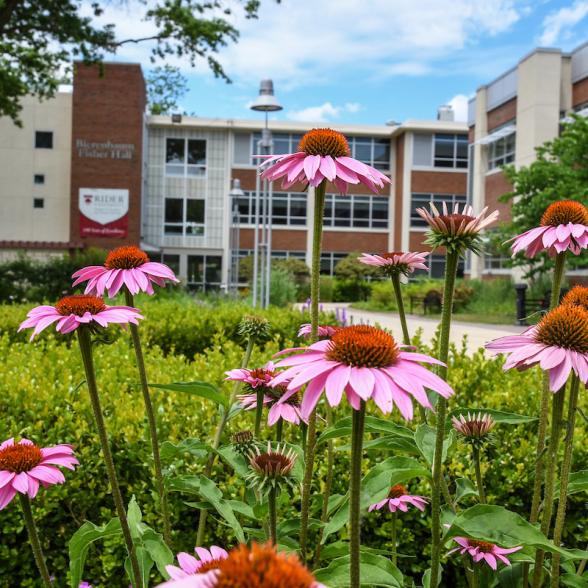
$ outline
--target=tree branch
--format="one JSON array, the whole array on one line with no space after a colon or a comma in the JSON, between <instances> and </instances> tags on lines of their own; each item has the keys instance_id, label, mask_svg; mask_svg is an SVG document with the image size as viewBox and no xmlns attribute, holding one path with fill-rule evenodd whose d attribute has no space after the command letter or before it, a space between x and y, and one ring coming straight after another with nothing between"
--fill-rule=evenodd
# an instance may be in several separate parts
<instances>
[{"instance_id":1,"label":"tree branch","mask_svg":"<svg viewBox=\"0 0 588 588\"><path fill-rule=\"evenodd\" d=\"M155 35L153 36L145 37L133 39L127 39L119 41L114 42L109 45L109 47L114 48L119 47L125 44L133 43L137 44L142 42L154 40L161 40L169 37L166 35Z\"/></svg>"}]
</instances>

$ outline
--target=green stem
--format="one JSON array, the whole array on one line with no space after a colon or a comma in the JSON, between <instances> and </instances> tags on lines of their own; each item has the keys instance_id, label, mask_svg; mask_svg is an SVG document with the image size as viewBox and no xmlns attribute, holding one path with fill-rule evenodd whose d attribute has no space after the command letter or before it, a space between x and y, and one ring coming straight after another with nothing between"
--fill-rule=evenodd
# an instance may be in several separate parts
<instances>
[{"instance_id":1,"label":"green stem","mask_svg":"<svg viewBox=\"0 0 588 588\"><path fill-rule=\"evenodd\" d=\"M79 345L85 370L87 385L105 464L115 506L120 523L123 536L131 563L132 573L132 587L138 587L142 585L140 569L128 522L125 508L117 477L99 397L94 368L90 330L84 326L80 326L77 330Z\"/></svg>"},{"instance_id":2,"label":"green stem","mask_svg":"<svg viewBox=\"0 0 588 588\"><path fill-rule=\"evenodd\" d=\"M167 494L165 488L162 470L156 421L149 389L144 359L138 326L134 324L130 324L131 337L135 353L137 366L139 374L145 410L147 416L152 450L156 483L160 502L161 513L163 518L163 534L166 545L171 546L171 528ZM134 307L134 298L127 288L125 288L125 297L127 306Z\"/></svg>"},{"instance_id":3,"label":"green stem","mask_svg":"<svg viewBox=\"0 0 588 588\"><path fill-rule=\"evenodd\" d=\"M276 442L279 443L282 441L283 435L283 422L284 422L282 418L279 418L276 424Z\"/></svg>"},{"instance_id":4,"label":"green stem","mask_svg":"<svg viewBox=\"0 0 588 588\"><path fill-rule=\"evenodd\" d=\"M480 570L481 564L477 563L473 563L472 585L472 588L480 588Z\"/></svg>"},{"instance_id":5,"label":"green stem","mask_svg":"<svg viewBox=\"0 0 588 588\"><path fill-rule=\"evenodd\" d=\"M445 432L445 425L447 410L447 401L439 395L436 409L437 415L435 450L433 468L431 511L432 519L432 545L430 586L436 587L439 582L439 569L441 550L441 503L442 451ZM459 255L457 252L447 252L446 260L441 327L439 342L439 360L447 364L449 351L449 341L453 300ZM446 365L439 368L439 375L445 379L447 378L447 369Z\"/></svg>"},{"instance_id":6,"label":"green stem","mask_svg":"<svg viewBox=\"0 0 588 588\"><path fill-rule=\"evenodd\" d=\"M277 493L275 487L272 487L269 494L269 524L270 540L272 544L277 545Z\"/></svg>"},{"instance_id":7,"label":"green stem","mask_svg":"<svg viewBox=\"0 0 588 588\"><path fill-rule=\"evenodd\" d=\"M476 480L477 487L479 498L479 502L483 504L487 502L484 487L481 469L480 450L475 444L472 448Z\"/></svg>"},{"instance_id":8,"label":"green stem","mask_svg":"<svg viewBox=\"0 0 588 588\"><path fill-rule=\"evenodd\" d=\"M256 439L260 439L262 416L263 412L264 400L264 391L261 386L256 389L256 403L255 424L254 435Z\"/></svg>"},{"instance_id":9,"label":"green stem","mask_svg":"<svg viewBox=\"0 0 588 588\"><path fill-rule=\"evenodd\" d=\"M361 479L363 448L363 439L365 415L365 401L361 401L359 410L353 410L352 421L351 460L350 483L349 516L350 568L350 588L360 588L360 547L361 543L360 530L360 513Z\"/></svg>"},{"instance_id":10,"label":"green stem","mask_svg":"<svg viewBox=\"0 0 588 588\"><path fill-rule=\"evenodd\" d=\"M404 304L401 289L400 275L396 272L391 275L391 279L395 295L403 336L403 341L405 345L410 345L411 342L407 324Z\"/></svg>"},{"instance_id":11,"label":"green stem","mask_svg":"<svg viewBox=\"0 0 588 588\"><path fill-rule=\"evenodd\" d=\"M327 472L324 489L323 488L322 499L321 525L319 529L319 533L315 552L313 568L318 568L322 549L322 540L324 532L324 525L328 518L329 508L329 500L333 481L335 456L333 440L327 441ZM326 403L326 424L329 428L333 423L332 409L328 403Z\"/></svg>"},{"instance_id":12,"label":"green stem","mask_svg":"<svg viewBox=\"0 0 588 588\"><path fill-rule=\"evenodd\" d=\"M550 531L554 503L555 483L562 424L563 409L565 401L565 385L561 390L556 393L553 399L552 406L552 411L551 428L549 442L547 449L547 461L545 471L544 502L541 524L541 532L547 537ZM544 553L542 550L537 550L534 567L533 582L532 584L535 588L539 588L542 584Z\"/></svg>"},{"instance_id":13,"label":"green stem","mask_svg":"<svg viewBox=\"0 0 588 588\"><path fill-rule=\"evenodd\" d=\"M51 580L43 553L37 530L32 514L29 497L18 492L17 492L20 502L29 538L35 561L45 588L52 588Z\"/></svg>"},{"instance_id":14,"label":"green stem","mask_svg":"<svg viewBox=\"0 0 588 588\"><path fill-rule=\"evenodd\" d=\"M320 260L322 237L326 184L325 179L315 190L315 197L313 223L313 241L310 290L311 300L311 341L315 342L318 338L320 283ZM316 440L316 407L309 416L305 450L305 469L302 487L301 504L300 550L302 562L306 562L310 498L313 471Z\"/></svg>"},{"instance_id":15,"label":"green stem","mask_svg":"<svg viewBox=\"0 0 588 588\"><path fill-rule=\"evenodd\" d=\"M218 424L212 444L213 449L216 450L220 445L223 433L229 418L229 414L241 385L241 381L235 381L229 400L228 408L224 410L221 419ZM208 510L202 509L200 512L196 542L196 546L201 546L204 538ZM241 368L244 369L248 366L254 344L253 338L249 338L245 353L242 361ZM211 475L216 456L216 452L210 452L205 468L204 474L207 478Z\"/></svg>"},{"instance_id":16,"label":"green stem","mask_svg":"<svg viewBox=\"0 0 588 588\"><path fill-rule=\"evenodd\" d=\"M391 541L392 543L392 563L397 566L397 512L393 512L392 515Z\"/></svg>"},{"instance_id":17,"label":"green stem","mask_svg":"<svg viewBox=\"0 0 588 588\"><path fill-rule=\"evenodd\" d=\"M573 456L573 442L576 416L578 404L579 385L580 381L576 374L573 372L571 382L567 421L567 427L564 448L564 453L560 477L560 491L559 500L554 529L553 542L556 546L560 546L566 514L568 488ZM560 556L557 552L552 555L552 569L551 588L557 588L559 585L559 578Z\"/></svg>"},{"instance_id":18,"label":"green stem","mask_svg":"<svg viewBox=\"0 0 588 588\"><path fill-rule=\"evenodd\" d=\"M543 385L540 402L539 419L537 437L534 482L530 516L529 520L531 524L535 524L539 519L545 469L545 460L547 431L549 416L549 407L552 395L549 386L549 376L545 372L543 381ZM550 303L550 309L555 308L559 303L560 296L565 267L566 253L564 252L556 255L552 284ZM525 563L523 566L523 586L526 587L528 583L529 564ZM535 574L542 572L535 570Z\"/></svg>"}]
</instances>

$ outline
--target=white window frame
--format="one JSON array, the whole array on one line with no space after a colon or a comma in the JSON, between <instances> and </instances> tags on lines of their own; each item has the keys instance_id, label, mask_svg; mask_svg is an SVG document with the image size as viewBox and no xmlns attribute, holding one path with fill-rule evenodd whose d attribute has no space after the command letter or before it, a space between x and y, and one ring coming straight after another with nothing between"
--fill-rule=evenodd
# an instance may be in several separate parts
<instances>
[{"instance_id":1,"label":"white window frame","mask_svg":"<svg viewBox=\"0 0 588 588\"><path fill-rule=\"evenodd\" d=\"M349 255L349 252L326 252L322 251L320 258L320 274L323 275L334 276L335 266L343 259ZM323 261L329 261L329 273L324 273L322 269Z\"/></svg>"},{"instance_id":2,"label":"white window frame","mask_svg":"<svg viewBox=\"0 0 588 588\"><path fill-rule=\"evenodd\" d=\"M389 228L389 214L390 200L385 196L361 195L355 194L343 195L330 193L326 195L324 220L322 225L326 229L345 229L376 230L387 231ZM350 208L349 224L336 224L335 210L338 202L349 204ZM368 204L368 215L367 219L357 217L357 222L367 221L367 225L354 224L356 220L354 213L356 204ZM387 207L385 217L380 219L374 219L373 213L374 207L374 202L385 203ZM331 214L327 218L327 208L329 205ZM341 220L346 217L340 217Z\"/></svg>"},{"instance_id":3,"label":"white window frame","mask_svg":"<svg viewBox=\"0 0 588 588\"><path fill-rule=\"evenodd\" d=\"M496 133L500 133L502 129L506 131L512 126L512 131L491 141L485 138L487 142L482 143L486 145L487 163L487 168L489 172L500 169L503 166L514 162L516 154L516 128L512 120L492 130L489 136L490 138ZM496 149L502 147L503 151L500 155L496 155ZM510 149L508 152L507 147Z\"/></svg>"},{"instance_id":4,"label":"white window frame","mask_svg":"<svg viewBox=\"0 0 588 588\"><path fill-rule=\"evenodd\" d=\"M164 237L205 237L206 217L206 198L196 198L184 196L183 197L169 196L164 197L164 207L163 211L164 215ZM168 222L165 218L167 200L182 200L182 222ZM203 221L199 223L187 220L187 215L188 201L202 201L204 208ZM182 227L182 232L175 233L166 231L166 226ZM194 232L188 233L188 229L197 230Z\"/></svg>"},{"instance_id":5,"label":"white window frame","mask_svg":"<svg viewBox=\"0 0 588 588\"><path fill-rule=\"evenodd\" d=\"M287 208L286 223L276 222L275 209L272 205L272 224L275 228L284 227L306 227L308 220L307 207L308 203L307 194L303 192L279 192L273 191L273 198L286 199L287 203ZM248 213L244 215L238 214L238 223L242 226L255 225L255 200L256 196L254 191L244 191L244 195L237 200L242 201L246 199L248 203ZM305 216L292 216L292 205L293 201L298 202L305 201ZM278 218L282 219L285 217L281 216Z\"/></svg>"},{"instance_id":6,"label":"white window frame","mask_svg":"<svg viewBox=\"0 0 588 588\"><path fill-rule=\"evenodd\" d=\"M164 171L165 177L178 178L178 177L187 178L196 178L201 179L207 177L208 153L208 142L206 138L190 137L182 137L166 136L164 150ZM188 141L200 141L204 143L205 164L188 164ZM168 140L184 141L184 149L183 162L171 163L167 161L167 144ZM169 173L169 166L176 168L182 168L182 173ZM188 173L191 171L196 171L201 169L202 173Z\"/></svg>"},{"instance_id":7,"label":"white window frame","mask_svg":"<svg viewBox=\"0 0 588 588\"><path fill-rule=\"evenodd\" d=\"M439 211L443 205L443 201L447 203L448 208L453 209L455 204L463 205L467 203L467 195L463 194L449 194L431 193L411 192L410 215L410 230L427 229L429 225L415 212L413 215L413 208L414 200L418 197L419 203L419 207L423 207L429 210L429 204L432 202Z\"/></svg>"},{"instance_id":8,"label":"white window frame","mask_svg":"<svg viewBox=\"0 0 588 588\"><path fill-rule=\"evenodd\" d=\"M187 266L187 276L186 280L187 286L198 289L206 292L211 286L219 289L222 284L222 272L223 256L219 254L213 254L189 253L186 259ZM221 281L217 282L207 282L207 260L211 257L220 258L221 274ZM191 280L191 276L189 274L189 268L190 264L189 259L191 257L203 257L204 269L202 281L197 281Z\"/></svg>"},{"instance_id":9,"label":"white window frame","mask_svg":"<svg viewBox=\"0 0 588 588\"><path fill-rule=\"evenodd\" d=\"M469 150L466 151L465 166L458 166L457 161L464 162L463 158L458 157L458 143L465 143L467 148L468 140L467 135L456 133L434 133L432 136L432 149L431 153L432 159L432 166L438 169L454 169L467 171L469 162ZM453 145L453 155L450 157L436 157L435 152L435 145L438 137L440 141L448 142L452 141ZM451 162L452 165L448 166L437 166L437 160ZM451 140L447 138L440 138L444 135L448 137L452 136Z\"/></svg>"}]
</instances>

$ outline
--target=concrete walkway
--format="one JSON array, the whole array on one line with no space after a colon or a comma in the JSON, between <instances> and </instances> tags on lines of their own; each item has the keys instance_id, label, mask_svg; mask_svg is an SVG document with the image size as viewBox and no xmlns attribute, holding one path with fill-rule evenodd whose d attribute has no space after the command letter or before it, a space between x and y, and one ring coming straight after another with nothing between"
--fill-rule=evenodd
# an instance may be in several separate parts
<instances>
[{"instance_id":1,"label":"concrete walkway","mask_svg":"<svg viewBox=\"0 0 588 588\"><path fill-rule=\"evenodd\" d=\"M467 336L467 347L469 352L473 353L489 341L502 336L521 333L528 327L460 322L453 319L450 337L450 341L461 347L463 336ZM323 310L327 312L345 308L347 315L348 324L364 324L377 325L389 329L401 339L401 325L397 314L392 312L380 312L361 310L350 308L350 303L322 303ZM407 315L408 327L411 334L422 328L422 337L427 343L433 337L439 324L439 317L431 318L420 315Z\"/></svg>"}]
</instances>

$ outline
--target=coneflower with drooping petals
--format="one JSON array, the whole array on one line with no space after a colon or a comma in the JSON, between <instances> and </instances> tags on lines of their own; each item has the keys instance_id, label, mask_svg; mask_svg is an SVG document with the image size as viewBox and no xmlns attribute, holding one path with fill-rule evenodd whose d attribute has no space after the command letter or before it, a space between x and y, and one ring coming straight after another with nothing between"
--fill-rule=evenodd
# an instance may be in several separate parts
<instances>
[{"instance_id":1,"label":"coneflower with drooping petals","mask_svg":"<svg viewBox=\"0 0 588 588\"><path fill-rule=\"evenodd\" d=\"M266 157L260 167L263 171L261 178L271 181L283 178L282 188L287 189L297 182L307 183L316 188L325 180L333 183L341 193L346 194L350 185L364 184L374 193L378 193L390 180L386 175L374 168L351 157L351 154L347 140L344 135L331 129L319 128L308 132L303 136L295 153L259 157Z\"/></svg>"},{"instance_id":2,"label":"coneflower with drooping petals","mask_svg":"<svg viewBox=\"0 0 588 588\"><path fill-rule=\"evenodd\" d=\"M192 555L185 552L178 553L177 558L179 566L171 565L166 565L166 571L172 579L179 579L198 574L204 574L212 570L218 569L218 565L220 561L228 557L227 551L220 547L212 545L209 549L201 547L196 547L195 552L198 557Z\"/></svg>"},{"instance_id":3,"label":"coneflower with drooping petals","mask_svg":"<svg viewBox=\"0 0 588 588\"><path fill-rule=\"evenodd\" d=\"M477 216L472 206L466 204L461 211L458 203L454 205L453 212L448 209L447 204L443 201L442 212L437 209L434 204L430 202L430 211L424 208L419 208L415 211L426 221L430 228L425 243L434 248L445 247L448 252L463 255L467 249L478 255L481 251L482 242L481 231L498 219L499 211L494 211L486 218L487 206Z\"/></svg>"},{"instance_id":4,"label":"coneflower with drooping petals","mask_svg":"<svg viewBox=\"0 0 588 588\"><path fill-rule=\"evenodd\" d=\"M581 307L588 312L588 287L580 285L576 285L567 292L561 301L561 305L566 305L577 306Z\"/></svg>"},{"instance_id":5,"label":"coneflower with drooping petals","mask_svg":"<svg viewBox=\"0 0 588 588\"><path fill-rule=\"evenodd\" d=\"M526 257L532 258L542 251L546 251L552 256L567 251L577 256L588 247L588 210L582 203L571 200L563 200L551 204L544 212L539 227L535 227L513 238L511 248L513 256L522 251Z\"/></svg>"},{"instance_id":6,"label":"coneflower with drooping petals","mask_svg":"<svg viewBox=\"0 0 588 588\"><path fill-rule=\"evenodd\" d=\"M380 268L384 274L390 277L401 274L405 276L410 276L416 269L429 270L425 263L429 253L425 252L388 252L380 254L372 254L364 253L357 259L362 263Z\"/></svg>"},{"instance_id":7,"label":"coneflower with drooping petals","mask_svg":"<svg viewBox=\"0 0 588 588\"><path fill-rule=\"evenodd\" d=\"M291 356L277 361L275 366L288 368L277 375L272 385L288 382L288 388L292 390L308 384L301 403L301 414L305 418L312 412L323 392L331 406L336 406L341 402L344 391L352 408L359 410L361 401L373 400L383 413L390 413L395 404L405 419L410 420L413 416L412 397L425 408L432 408L424 388L429 388L444 397L450 397L454 392L445 381L419 364L424 363L443 365L438 360L423 354L403 351L389 333L375 327L359 325L339 328L331 339L317 342ZM296 352L300 349L291 349L279 353Z\"/></svg>"},{"instance_id":8,"label":"coneflower with drooping petals","mask_svg":"<svg viewBox=\"0 0 588 588\"><path fill-rule=\"evenodd\" d=\"M583 384L588 384L588 312L579 306L561 305L546 314L539 323L521 334L502 337L487 344L486 349L499 354L509 354L502 369L507 370L513 368L524 370L536 365L548 372L551 392L559 392L573 370Z\"/></svg>"},{"instance_id":9,"label":"coneflower with drooping petals","mask_svg":"<svg viewBox=\"0 0 588 588\"><path fill-rule=\"evenodd\" d=\"M469 554L475 563L485 561L493 570L497 570L497 562L500 561L509 567L511 564L506 555L517 552L524 547L518 546L511 548L503 548L493 543L464 537L453 537L453 540L460 546L447 552L450 554L459 551L461 555Z\"/></svg>"},{"instance_id":10,"label":"coneflower with drooping petals","mask_svg":"<svg viewBox=\"0 0 588 588\"><path fill-rule=\"evenodd\" d=\"M319 339L326 339L332 337L335 332L341 327L337 326L327 325L319 325L317 334ZM310 338L312 332L312 328L310 323L302 324L297 334L298 337Z\"/></svg>"},{"instance_id":11,"label":"coneflower with drooping petals","mask_svg":"<svg viewBox=\"0 0 588 588\"><path fill-rule=\"evenodd\" d=\"M34 499L41 485L46 488L54 484L61 484L65 482L65 477L57 466L61 466L73 470L78 463L71 446L64 444L43 448L24 438L17 442L12 437L0 444L0 510L4 509L13 499L17 492Z\"/></svg>"},{"instance_id":12,"label":"coneflower with drooping petals","mask_svg":"<svg viewBox=\"0 0 588 588\"><path fill-rule=\"evenodd\" d=\"M75 279L73 286L87 281L85 293L100 296L107 292L109 297L114 297L125 285L133 296L141 291L150 294L154 294L153 283L164 288L167 280L175 283L179 282L174 273L167 265L157 262L152 262L144 251L135 246L123 246L109 252L103 266L88 266L77 271L71 276Z\"/></svg>"},{"instance_id":13,"label":"coneflower with drooping petals","mask_svg":"<svg viewBox=\"0 0 588 588\"><path fill-rule=\"evenodd\" d=\"M399 510L403 512L408 512L408 506L411 505L423 512L428 502L424 497L416 495L410 495L405 486L401 484L398 484L391 487L387 498L369 506L368 511L378 510L388 505L389 511L393 513Z\"/></svg>"},{"instance_id":14,"label":"coneflower with drooping petals","mask_svg":"<svg viewBox=\"0 0 588 588\"><path fill-rule=\"evenodd\" d=\"M54 306L44 305L33 308L27 315L27 319L20 325L18 331L34 327L30 340L47 327L56 322L56 331L62 334L70 333L84 324L95 329L100 327L105 328L111 323L125 325L129 323L138 324L138 320L144 318L137 309L126 306L107 306L101 298L91 295L71 295L61 299Z\"/></svg>"}]
</instances>

